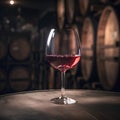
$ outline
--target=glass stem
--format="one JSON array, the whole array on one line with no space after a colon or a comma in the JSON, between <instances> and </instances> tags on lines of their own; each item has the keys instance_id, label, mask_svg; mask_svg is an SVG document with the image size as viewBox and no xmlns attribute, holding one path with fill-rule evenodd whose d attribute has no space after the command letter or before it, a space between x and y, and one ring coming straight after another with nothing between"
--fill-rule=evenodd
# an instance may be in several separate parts
<instances>
[{"instance_id":1,"label":"glass stem","mask_svg":"<svg viewBox=\"0 0 120 120\"><path fill-rule=\"evenodd\" d=\"M61 72L61 97L64 97L65 95L65 72Z\"/></svg>"}]
</instances>

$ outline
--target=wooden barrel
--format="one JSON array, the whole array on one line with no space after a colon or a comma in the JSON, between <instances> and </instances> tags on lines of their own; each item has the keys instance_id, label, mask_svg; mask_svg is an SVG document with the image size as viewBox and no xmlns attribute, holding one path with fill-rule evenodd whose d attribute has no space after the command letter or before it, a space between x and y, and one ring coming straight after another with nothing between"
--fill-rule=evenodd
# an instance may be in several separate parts
<instances>
[{"instance_id":1,"label":"wooden barrel","mask_svg":"<svg viewBox=\"0 0 120 120\"><path fill-rule=\"evenodd\" d=\"M28 57L29 59L29 57L31 53L31 48L30 44L27 39L23 38L19 38L17 39L11 40L10 45L9 43L9 48L10 56L14 59L20 61L26 60Z\"/></svg>"},{"instance_id":2,"label":"wooden barrel","mask_svg":"<svg viewBox=\"0 0 120 120\"><path fill-rule=\"evenodd\" d=\"M31 79L29 69L28 69L25 67L15 67L11 69L9 73L9 78L10 88L14 91L19 91L28 90L30 87L31 83Z\"/></svg>"},{"instance_id":3,"label":"wooden barrel","mask_svg":"<svg viewBox=\"0 0 120 120\"><path fill-rule=\"evenodd\" d=\"M62 29L64 25L65 13L65 0L57 0L57 10L58 22L58 26L61 30Z\"/></svg>"},{"instance_id":4,"label":"wooden barrel","mask_svg":"<svg viewBox=\"0 0 120 120\"><path fill-rule=\"evenodd\" d=\"M120 30L119 21L117 15L115 11L115 9L110 6L107 6L103 11L99 22L97 34L97 62L99 78L104 89L109 90L115 89L118 88L120 89L120 81L119 77L120 73L120 39Z\"/></svg>"},{"instance_id":5,"label":"wooden barrel","mask_svg":"<svg viewBox=\"0 0 120 120\"><path fill-rule=\"evenodd\" d=\"M74 6L75 8L74 4L75 6L74 2L76 1L72 0L65 0L65 14L67 23L71 24L73 21L75 9Z\"/></svg>"},{"instance_id":6,"label":"wooden barrel","mask_svg":"<svg viewBox=\"0 0 120 120\"><path fill-rule=\"evenodd\" d=\"M0 41L0 61L4 59L7 55L7 49L6 44L2 41Z\"/></svg>"},{"instance_id":7,"label":"wooden barrel","mask_svg":"<svg viewBox=\"0 0 120 120\"><path fill-rule=\"evenodd\" d=\"M6 82L7 80L6 76L5 71L4 72L1 68L0 71L0 93L1 93L5 90L6 86Z\"/></svg>"},{"instance_id":8,"label":"wooden barrel","mask_svg":"<svg viewBox=\"0 0 120 120\"><path fill-rule=\"evenodd\" d=\"M86 17L83 24L81 35L81 41L82 53L81 57L82 55L81 60L81 69L84 80L89 81L93 76L93 73L96 74L92 71L95 71L95 63L96 55L95 57L96 45L96 31L95 33L96 29L95 22L93 24L93 19L89 17ZM92 78L92 80L93 79L95 78Z\"/></svg>"}]
</instances>

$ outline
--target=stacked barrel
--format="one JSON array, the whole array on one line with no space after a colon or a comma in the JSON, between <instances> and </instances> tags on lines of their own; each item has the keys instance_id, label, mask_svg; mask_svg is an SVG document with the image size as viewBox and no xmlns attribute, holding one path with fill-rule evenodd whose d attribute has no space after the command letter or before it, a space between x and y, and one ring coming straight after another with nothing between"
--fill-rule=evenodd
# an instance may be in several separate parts
<instances>
[{"instance_id":1,"label":"stacked barrel","mask_svg":"<svg viewBox=\"0 0 120 120\"><path fill-rule=\"evenodd\" d=\"M84 18L82 30L81 34L82 54L81 66L82 74L84 79L88 80L89 83L97 81L101 84L101 87L105 90L119 90L120 88L120 79L119 75L120 71L120 48L119 44L120 42L120 38L119 33L120 35L119 24L119 3L113 4L116 3L111 1L107 2L106 3L105 0L103 5L101 0L97 5L93 0L93 3L89 2L89 12ZM91 15L94 20L93 22L91 19ZM87 17L90 16L89 18ZM85 28L86 25L86 30Z\"/></svg>"},{"instance_id":2,"label":"stacked barrel","mask_svg":"<svg viewBox=\"0 0 120 120\"><path fill-rule=\"evenodd\" d=\"M12 32L4 31L0 33L0 53L0 91L4 93L5 92L16 92L25 90L29 90L32 89L33 75L33 59L31 37L31 33L29 32Z\"/></svg>"}]
</instances>

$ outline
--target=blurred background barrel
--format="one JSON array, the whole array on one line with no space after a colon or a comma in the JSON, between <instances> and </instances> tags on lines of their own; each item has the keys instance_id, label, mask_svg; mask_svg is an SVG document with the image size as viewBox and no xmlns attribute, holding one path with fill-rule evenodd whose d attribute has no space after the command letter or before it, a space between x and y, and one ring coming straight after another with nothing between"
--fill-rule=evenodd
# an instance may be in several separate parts
<instances>
[{"instance_id":1,"label":"blurred background barrel","mask_svg":"<svg viewBox=\"0 0 120 120\"><path fill-rule=\"evenodd\" d=\"M11 55L13 59L20 60L24 60L28 58L30 54L30 46L28 42L24 39L17 39L19 40L15 40L10 43L10 48L9 46L10 51L10 55Z\"/></svg>"},{"instance_id":2,"label":"blurred background barrel","mask_svg":"<svg viewBox=\"0 0 120 120\"><path fill-rule=\"evenodd\" d=\"M13 67L9 72L9 82L11 90L16 91L16 92L26 90L30 90L32 83L31 77L30 76L32 75L29 69L30 68L19 66L17 67Z\"/></svg>"},{"instance_id":3,"label":"blurred background barrel","mask_svg":"<svg viewBox=\"0 0 120 120\"><path fill-rule=\"evenodd\" d=\"M99 23L98 27L97 36L97 62L99 78L102 85L105 90L107 90L120 89L120 54L120 28L119 19L118 19L120 16L117 15L119 15L114 8L110 6L106 6L102 13Z\"/></svg>"},{"instance_id":4,"label":"blurred background barrel","mask_svg":"<svg viewBox=\"0 0 120 120\"><path fill-rule=\"evenodd\" d=\"M9 38L9 56L10 56L9 58L16 61L22 61L22 62L26 60L30 60L29 61L33 58L31 57L32 55L32 50L31 45L32 47L31 42L31 36L30 38L31 34L30 36L31 33L27 32L22 32L20 33L12 33L10 34L8 40Z\"/></svg>"},{"instance_id":5,"label":"blurred background barrel","mask_svg":"<svg viewBox=\"0 0 120 120\"><path fill-rule=\"evenodd\" d=\"M91 84L97 81L98 82L97 72L96 63L96 38L97 22L91 17L86 17L83 23L81 34L81 49L82 47L81 51L82 50L81 54L82 52L81 59L81 70L83 78L87 84Z\"/></svg>"}]
</instances>

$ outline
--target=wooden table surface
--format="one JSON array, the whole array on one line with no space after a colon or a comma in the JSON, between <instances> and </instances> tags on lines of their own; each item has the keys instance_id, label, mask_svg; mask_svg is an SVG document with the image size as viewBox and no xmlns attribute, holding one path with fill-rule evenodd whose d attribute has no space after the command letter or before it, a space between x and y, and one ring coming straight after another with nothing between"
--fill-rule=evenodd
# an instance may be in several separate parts
<instances>
[{"instance_id":1,"label":"wooden table surface","mask_svg":"<svg viewBox=\"0 0 120 120\"><path fill-rule=\"evenodd\" d=\"M49 91L36 91L20 93L8 95L0 96L0 120L120 120L120 93L100 91L86 90L68 90L66 91L66 95L77 100L78 102L77 104L69 105L59 105L51 103L50 100L51 99L60 95L60 91L59 90L57 91L51 90Z\"/></svg>"}]
</instances>

